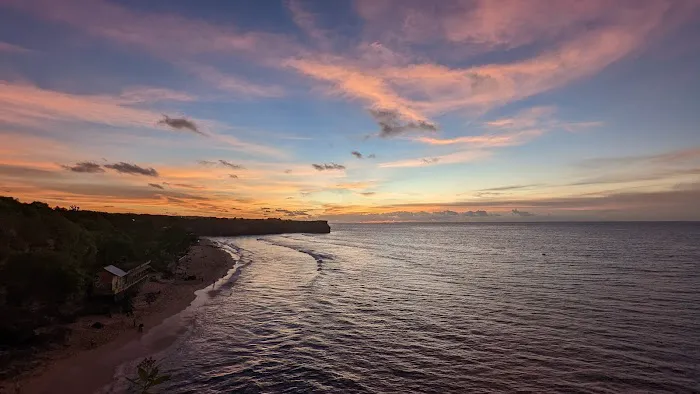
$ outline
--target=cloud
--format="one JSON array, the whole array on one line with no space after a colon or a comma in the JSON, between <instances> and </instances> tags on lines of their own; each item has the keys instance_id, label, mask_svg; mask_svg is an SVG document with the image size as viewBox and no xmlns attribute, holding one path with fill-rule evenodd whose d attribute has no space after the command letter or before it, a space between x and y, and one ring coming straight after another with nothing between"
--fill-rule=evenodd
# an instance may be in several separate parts
<instances>
[{"instance_id":1,"label":"cloud","mask_svg":"<svg viewBox=\"0 0 700 394\"><path fill-rule=\"evenodd\" d=\"M325 163L321 164L312 164L313 168L319 171L330 170L344 170L347 168L344 166L339 164L333 163Z\"/></svg>"},{"instance_id":2,"label":"cloud","mask_svg":"<svg viewBox=\"0 0 700 394\"><path fill-rule=\"evenodd\" d=\"M140 175L154 177L158 177L159 175L157 171L153 168L144 168L137 165L124 162L120 162L118 163L105 165L104 167L111 169L120 173L134 175Z\"/></svg>"},{"instance_id":3,"label":"cloud","mask_svg":"<svg viewBox=\"0 0 700 394\"><path fill-rule=\"evenodd\" d=\"M360 159L365 159L363 158L370 159L375 159L376 157L376 155L372 153L373 154L363 155L361 152L357 151L352 151L351 154L357 158Z\"/></svg>"},{"instance_id":4,"label":"cloud","mask_svg":"<svg viewBox=\"0 0 700 394\"><path fill-rule=\"evenodd\" d=\"M30 53L35 51L23 47L12 44L6 42L0 41L0 53L4 52L7 53Z\"/></svg>"},{"instance_id":5,"label":"cloud","mask_svg":"<svg viewBox=\"0 0 700 394\"><path fill-rule=\"evenodd\" d=\"M25 126L47 125L55 128L57 121L72 122L86 122L111 126L153 128L153 121L158 115L152 112L125 106L129 103L122 99L113 97L93 95L76 95L42 89L34 86L0 81L0 121Z\"/></svg>"},{"instance_id":6,"label":"cloud","mask_svg":"<svg viewBox=\"0 0 700 394\"><path fill-rule=\"evenodd\" d=\"M142 12L133 10L110 1L102 0L85 1L79 0L62 0L60 5L50 0L4 0L2 4L33 13L54 22L64 23L87 32L93 36L111 40L129 47L140 48L150 54L174 61L199 57L203 54L245 54L258 58L264 58L274 54L298 53L299 47L281 35L257 32L242 32L230 23L224 25L209 23L202 19L184 17L171 12Z\"/></svg>"},{"instance_id":7,"label":"cloud","mask_svg":"<svg viewBox=\"0 0 700 394\"><path fill-rule=\"evenodd\" d=\"M318 45L327 50L332 44L328 38L329 33L317 27L316 16L304 8L302 2L297 0L288 0L286 3L287 7L292 15L292 19L297 26Z\"/></svg>"},{"instance_id":8,"label":"cloud","mask_svg":"<svg viewBox=\"0 0 700 394\"><path fill-rule=\"evenodd\" d=\"M535 216L535 214L525 211L521 211L517 209L512 209L511 212L513 215L525 217Z\"/></svg>"},{"instance_id":9,"label":"cloud","mask_svg":"<svg viewBox=\"0 0 700 394\"><path fill-rule=\"evenodd\" d=\"M244 169L244 167L222 159L220 159L219 162L221 165L234 169Z\"/></svg>"},{"instance_id":10,"label":"cloud","mask_svg":"<svg viewBox=\"0 0 700 394\"><path fill-rule=\"evenodd\" d=\"M451 145L455 144L468 145L485 148L492 147L500 147L520 145L530 140L543 134L543 130L534 129L510 133L460 137L449 139L442 139L426 137L417 138L418 141L432 145Z\"/></svg>"},{"instance_id":11,"label":"cloud","mask_svg":"<svg viewBox=\"0 0 700 394\"><path fill-rule=\"evenodd\" d=\"M79 162L72 166L64 165L63 168L70 171L80 173L103 173L104 169L99 164L92 162Z\"/></svg>"},{"instance_id":12,"label":"cloud","mask_svg":"<svg viewBox=\"0 0 700 394\"><path fill-rule=\"evenodd\" d=\"M0 175L7 177L14 178L22 179L45 178L54 178L58 176L56 172L43 169L26 166L22 165L18 165L6 164L0 163Z\"/></svg>"},{"instance_id":13,"label":"cloud","mask_svg":"<svg viewBox=\"0 0 700 394\"><path fill-rule=\"evenodd\" d=\"M476 211L467 211L462 213L463 216L472 217L480 217L497 216L501 216L497 214L490 214L486 211L482 210L478 210Z\"/></svg>"},{"instance_id":14,"label":"cloud","mask_svg":"<svg viewBox=\"0 0 700 394\"><path fill-rule=\"evenodd\" d=\"M376 194L376 192L363 192L359 193L359 194L367 197L372 196Z\"/></svg>"},{"instance_id":15,"label":"cloud","mask_svg":"<svg viewBox=\"0 0 700 394\"><path fill-rule=\"evenodd\" d=\"M199 64L189 63L184 68L189 72L196 75L204 81L209 83L214 87L220 90L238 94L247 98L252 97L275 98L284 96L284 88L274 85L263 85L254 83L232 75L223 73L213 67Z\"/></svg>"},{"instance_id":16,"label":"cloud","mask_svg":"<svg viewBox=\"0 0 700 394\"><path fill-rule=\"evenodd\" d=\"M461 212L452 210L428 211L407 211L401 210L377 213L373 212L363 212L346 214L342 213L335 213L335 209L327 209L325 213L319 217L333 221L362 222L461 222L468 221L474 218L483 219L492 219L497 218L502 215L495 213L491 213L484 210L470 210Z\"/></svg>"},{"instance_id":17,"label":"cloud","mask_svg":"<svg viewBox=\"0 0 700 394\"><path fill-rule=\"evenodd\" d=\"M205 187L200 185L196 185L183 183L177 183L163 182L164 185L172 186L177 187L191 189L205 189Z\"/></svg>"},{"instance_id":18,"label":"cloud","mask_svg":"<svg viewBox=\"0 0 700 394\"><path fill-rule=\"evenodd\" d=\"M124 90L119 96L124 102L136 104L139 103L151 103L165 101L174 101L189 102L197 100L197 97L187 93L164 88L142 86L140 87L132 87Z\"/></svg>"},{"instance_id":19,"label":"cloud","mask_svg":"<svg viewBox=\"0 0 700 394\"><path fill-rule=\"evenodd\" d=\"M286 65L305 75L334 84L329 93L356 99L360 99L373 108L380 108L396 112L406 119L413 120L425 120L425 117L412 107L409 101L404 99L390 88L385 80L380 76L366 72L358 67L342 64L350 61L343 59L334 59L341 64L333 64L324 59L293 59L287 61Z\"/></svg>"},{"instance_id":20,"label":"cloud","mask_svg":"<svg viewBox=\"0 0 700 394\"><path fill-rule=\"evenodd\" d=\"M287 216L311 216L306 211L298 210L295 211L283 209L276 209L275 212L282 213L284 213L286 217Z\"/></svg>"},{"instance_id":21,"label":"cloud","mask_svg":"<svg viewBox=\"0 0 700 394\"><path fill-rule=\"evenodd\" d=\"M204 166L213 166L217 164L215 161L203 160L198 160L197 163Z\"/></svg>"},{"instance_id":22,"label":"cloud","mask_svg":"<svg viewBox=\"0 0 700 394\"><path fill-rule=\"evenodd\" d=\"M201 135L206 135L200 131L197 125L192 121L188 119L184 118L172 118L166 115L162 115L165 117L157 123L167 125L174 129L181 130L188 130Z\"/></svg>"},{"instance_id":23,"label":"cloud","mask_svg":"<svg viewBox=\"0 0 700 394\"><path fill-rule=\"evenodd\" d=\"M236 179L240 178L236 175L234 174L233 174L229 174L229 178Z\"/></svg>"},{"instance_id":24,"label":"cloud","mask_svg":"<svg viewBox=\"0 0 700 394\"><path fill-rule=\"evenodd\" d=\"M657 154L617 157L595 158L582 161L580 165L587 168L597 168L609 166L636 166L640 164L676 164L700 159L700 147L692 147L690 148L680 149Z\"/></svg>"},{"instance_id":25,"label":"cloud","mask_svg":"<svg viewBox=\"0 0 700 394\"><path fill-rule=\"evenodd\" d=\"M415 121L411 120L404 120L397 111L389 110L370 109L369 111L372 116L379 125L380 127L380 137L387 138L402 134L408 132L434 132L438 129L436 125L423 120L419 120Z\"/></svg>"},{"instance_id":26,"label":"cloud","mask_svg":"<svg viewBox=\"0 0 700 394\"><path fill-rule=\"evenodd\" d=\"M485 159L491 156L491 152L482 150L465 150L434 157L399 160L390 162L386 162L379 164L379 167L384 168L403 168L427 166L453 164L471 162Z\"/></svg>"},{"instance_id":27,"label":"cloud","mask_svg":"<svg viewBox=\"0 0 700 394\"><path fill-rule=\"evenodd\" d=\"M638 51L656 34L688 21L698 6L697 1L645 1L611 4L600 0L581 2L564 0L554 5L544 0L525 5L515 1L502 2L470 1L435 4L418 1L387 1L371 5L371 0L358 2L358 10L367 23L368 35L375 41L401 48L408 55L391 60L383 58L379 64L367 60L356 52L345 51L343 55L309 55L286 62L288 66L323 83L331 94L362 100L368 107L393 111L408 121L427 121L428 117L455 112L481 115L490 109L556 89L595 74L612 64ZM488 53L523 46L505 61L488 64L470 60L470 55ZM465 67L448 66L426 60L426 48L436 48L428 54L441 54L445 64L473 64ZM545 18L551 8L557 9L557 18ZM413 54L415 49L423 50L420 54Z\"/></svg>"},{"instance_id":28,"label":"cloud","mask_svg":"<svg viewBox=\"0 0 700 394\"><path fill-rule=\"evenodd\" d=\"M566 186L575 186L596 185L620 183L626 183L650 181L662 180L666 180L677 177L700 175L700 167L696 168L688 168L656 169L651 169L647 171L638 171L638 169L632 173L628 172L613 172L593 178L588 178L578 181L566 184Z\"/></svg>"},{"instance_id":29,"label":"cloud","mask_svg":"<svg viewBox=\"0 0 700 394\"><path fill-rule=\"evenodd\" d=\"M293 172L291 169L286 169L288 170L284 170L285 175L286 174L289 174Z\"/></svg>"},{"instance_id":30,"label":"cloud","mask_svg":"<svg viewBox=\"0 0 700 394\"><path fill-rule=\"evenodd\" d=\"M540 186L542 186L542 184L528 184L524 185L511 185L495 187L491 188L481 189L480 191L484 192L485 190L486 192L493 191L506 191L513 190L530 188Z\"/></svg>"},{"instance_id":31,"label":"cloud","mask_svg":"<svg viewBox=\"0 0 700 394\"><path fill-rule=\"evenodd\" d=\"M148 183L148 186L152 187L157 189L164 190L164 187L162 185L153 183Z\"/></svg>"}]
</instances>

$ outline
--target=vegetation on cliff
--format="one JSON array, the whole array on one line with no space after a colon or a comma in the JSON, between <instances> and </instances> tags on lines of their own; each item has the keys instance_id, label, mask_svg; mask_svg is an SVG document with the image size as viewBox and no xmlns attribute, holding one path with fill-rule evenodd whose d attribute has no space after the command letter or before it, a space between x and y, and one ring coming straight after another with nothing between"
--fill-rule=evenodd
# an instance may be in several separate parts
<instances>
[{"instance_id":1,"label":"vegetation on cliff","mask_svg":"<svg viewBox=\"0 0 700 394\"><path fill-rule=\"evenodd\" d=\"M95 274L105 266L112 264L126 270L150 260L153 268L165 272L170 265L185 253L198 236L223 236L268 234L290 232L330 232L327 222L303 222L274 219L256 220L129 214L114 214L81 210L77 207L65 208L52 208L42 202L22 203L10 197L0 197L0 317L0 370L9 353L7 349L32 348L54 340L53 335L41 334L39 328L57 322L69 322L79 315L91 313L91 294Z\"/></svg>"}]
</instances>

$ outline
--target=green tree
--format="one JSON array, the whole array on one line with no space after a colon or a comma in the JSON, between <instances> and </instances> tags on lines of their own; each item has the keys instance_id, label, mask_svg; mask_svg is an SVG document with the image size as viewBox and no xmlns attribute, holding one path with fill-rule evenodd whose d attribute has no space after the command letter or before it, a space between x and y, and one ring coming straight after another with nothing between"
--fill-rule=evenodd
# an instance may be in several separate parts
<instances>
[{"instance_id":1,"label":"green tree","mask_svg":"<svg viewBox=\"0 0 700 394\"><path fill-rule=\"evenodd\" d=\"M0 283L6 288L6 299L8 304L19 305L34 303L46 306L57 306L62 304L72 297L78 297L82 288L83 280L81 273L67 255L49 251L40 251L12 253L0 270Z\"/></svg>"},{"instance_id":2,"label":"green tree","mask_svg":"<svg viewBox=\"0 0 700 394\"><path fill-rule=\"evenodd\" d=\"M159 367L155 359L149 357L140 362L137 367L137 374L136 378L127 378L132 384L134 392L141 394L150 394L152 388L170 380L170 375L166 375L160 374Z\"/></svg>"}]
</instances>

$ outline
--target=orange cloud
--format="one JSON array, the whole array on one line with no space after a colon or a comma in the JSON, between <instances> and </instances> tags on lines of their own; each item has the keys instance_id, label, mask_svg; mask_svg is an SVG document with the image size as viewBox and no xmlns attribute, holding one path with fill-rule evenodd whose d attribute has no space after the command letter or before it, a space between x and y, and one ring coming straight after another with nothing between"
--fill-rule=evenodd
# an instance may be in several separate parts
<instances>
[{"instance_id":1,"label":"orange cloud","mask_svg":"<svg viewBox=\"0 0 700 394\"><path fill-rule=\"evenodd\" d=\"M543 134L544 130L535 129L511 133L492 135L468 136L449 139L443 139L424 137L418 138L417 141L423 142L432 145L448 145L457 144L472 145L480 147L503 147L507 146L520 145L530 140Z\"/></svg>"}]
</instances>

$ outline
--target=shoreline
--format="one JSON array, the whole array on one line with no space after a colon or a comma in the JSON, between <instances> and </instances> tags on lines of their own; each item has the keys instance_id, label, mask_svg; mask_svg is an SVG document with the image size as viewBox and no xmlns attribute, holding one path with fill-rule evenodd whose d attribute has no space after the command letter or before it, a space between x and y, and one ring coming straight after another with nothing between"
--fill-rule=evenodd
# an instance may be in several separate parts
<instances>
[{"instance_id":1,"label":"shoreline","mask_svg":"<svg viewBox=\"0 0 700 394\"><path fill-rule=\"evenodd\" d=\"M15 379L0 383L0 393L51 393L58 391L76 393L93 393L110 384L117 368L123 363L169 345L177 339L185 327L177 326L161 327L188 309L199 296L200 292L223 278L234 267L236 262L231 255L207 239L201 239L197 245L192 246L183 260L182 267L187 275L196 275L197 281L174 280L167 282L147 282L135 298L134 318L119 314L112 317L98 316L84 316L70 326L73 331L67 346L47 351L41 355L39 366ZM158 298L151 303L146 302L143 295L148 292L158 293ZM100 330L89 326L97 320L106 326ZM144 324L144 331L140 333L134 325Z\"/></svg>"}]
</instances>

